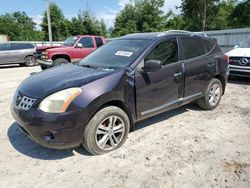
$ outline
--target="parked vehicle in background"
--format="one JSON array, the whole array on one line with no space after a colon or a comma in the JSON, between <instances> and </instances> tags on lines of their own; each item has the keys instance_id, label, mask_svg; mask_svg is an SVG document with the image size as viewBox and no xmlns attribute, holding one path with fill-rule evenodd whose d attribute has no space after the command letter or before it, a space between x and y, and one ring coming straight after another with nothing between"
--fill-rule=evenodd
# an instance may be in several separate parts
<instances>
[{"instance_id":1,"label":"parked vehicle in background","mask_svg":"<svg viewBox=\"0 0 250 188\"><path fill-rule=\"evenodd\" d=\"M135 123L168 110L176 108L191 102L196 101L202 109L211 110L217 107L225 91L228 75L228 59L214 40L205 36L199 36L189 32L164 32L160 33L149 33L131 34L112 41L92 53L77 63L65 65L32 75L21 83L13 98L12 108L12 114L22 130L37 142L46 147L61 149L76 147L82 144L91 154L102 154L119 148L125 141L130 130L134 130Z\"/></svg>"},{"instance_id":2,"label":"parked vehicle in background","mask_svg":"<svg viewBox=\"0 0 250 188\"><path fill-rule=\"evenodd\" d=\"M79 36L73 36L64 41L64 42L62 46L52 46L38 47L36 52L35 54L36 60L40 65L42 70L46 69L53 66L56 66L76 61L80 60L95 50L99 47L106 43L106 39L105 38L100 36L82 35L77 35Z\"/></svg>"},{"instance_id":3,"label":"parked vehicle in background","mask_svg":"<svg viewBox=\"0 0 250 188\"><path fill-rule=\"evenodd\" d=\"M230 76L237 76L250 77L250 36L247 40L240 44L235 46L235 48L227 53L227 54L229 57L229 64Z\"/></svg>"},{"instance_id":4,"label":"parked vehicle in background","mask_svg":"<svg viewBox=\"0 0 250 188\"><path fill-rule=\"evenodd\" d=\"M18 64L28 66L33 66L36 64L34 56L33 56L36 50L36 46L30 43L0 43L0 65L9 64Z\"/></svg>"}]
</instances>

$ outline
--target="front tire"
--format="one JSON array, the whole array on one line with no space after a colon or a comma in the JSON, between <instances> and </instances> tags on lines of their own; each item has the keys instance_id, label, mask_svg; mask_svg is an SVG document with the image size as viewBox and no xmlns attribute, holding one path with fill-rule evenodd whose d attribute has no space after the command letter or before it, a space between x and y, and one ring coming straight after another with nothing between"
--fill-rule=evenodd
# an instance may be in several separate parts
<instances>
[{"instance_id":1,"label":"front tire","mask_svg":"<svg viewBox=\"0 0 250 188\"><path fill-rule=\"evenodd\" d=\"M213 78L208 85L208 86L205 92L205 96L202 98L198 100L198 105L203 109L207 110L211 110L216 108L220 102L222 94L222 84L220 80L215 78Z\"/></svg>"},{"instance_id":2,"label":"front tire","mask_svg":"<svg viewBox=\"0 0 250 188\"><path fill-rule=\"evenodd\" d=\"M83 140L83 145L85 149L93 155L97 155L104 154L117 149L123 145L128 135L130 127L130 122L128 117L126 113L121 109L117 107L113 106L108 106L98 111L90 121L86 127L84 131Z\"/></svg>"},{"instance_id":3,"label":"front tire","mask_svg":"<svg viewBox=\"0 0 250 188\"><path fill-rule=\"evenodd\" d=\"M25 63L24 63L26 67L29 67L37 65L36 64L35 58L32 56L27 56L25 59Z\"/></svg>"},{"instance_id":4,"label":"front tire","mask_svg":"<svg viewBox=\"0 0 250 188\"><path fill-rule=\"evenodd\" d=\"M54 60L52 66L52 67L57 66L63 65L69 63L69 61L67 59L63 58L58 58Z\"/></svg>"}]
</instances>

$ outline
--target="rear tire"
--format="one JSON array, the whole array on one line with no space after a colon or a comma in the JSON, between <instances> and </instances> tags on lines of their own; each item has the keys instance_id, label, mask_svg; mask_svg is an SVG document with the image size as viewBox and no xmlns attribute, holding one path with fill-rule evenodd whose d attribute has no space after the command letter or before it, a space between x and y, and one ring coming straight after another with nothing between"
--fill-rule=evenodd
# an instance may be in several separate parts
<instances>
[{"instance_id":1,"label":"rear tire","mask_svg":"<svg viewBox=\"0 0 250 188\"><path fill-rule=\"evenodd\" d=\"M126 113L121 109L117 107L113 106L109 106L104 108L97 112L89 122L84 131L83 140L82 144L87 151L93 155L97 155L104 154L117 149L123 145L128 135L130 128L130 122L128 117Z\"/></svg>"},{"instance_id":2,"label":"rear tire","mask_svg":"<svg viewBox=\"0 0 250 188\"><path fill-rule=\"evenodd\" d=\"M69 63L69 61L67 59L63 58L58 58L54 60L52 66L52 67L57 66L63 65Z\"/></svg>"},{"instance_id":3,"label":"rear tire","mask_svg":"<svg viewBox=\"0 0 250 188\"><path fill-rule=\"evenodd\" d=\"M27 56L25 59L25 63L23 64L27 67L35 66L36 64L35 58L32 56Z\"/></svg>"},{"instance_id":4,"label":"rear tire","mask_svg":"<svg viewBox=\"0 0 250 188\"><path fill-rule=\"evenodd\" d=\"M220 102L223 90L222 88L222 84L220 80L215 78L213 78L208 85L208 86L205 92L205 96L197 101L200 108L207 110L211 110L216 108Z\"/></svg>"}]
</instances>

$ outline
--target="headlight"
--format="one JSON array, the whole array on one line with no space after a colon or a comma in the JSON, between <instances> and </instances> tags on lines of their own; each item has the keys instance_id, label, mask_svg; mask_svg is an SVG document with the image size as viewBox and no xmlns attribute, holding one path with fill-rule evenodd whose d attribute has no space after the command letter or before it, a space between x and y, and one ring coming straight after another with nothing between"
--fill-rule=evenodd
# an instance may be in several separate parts
<instances>
[{"instance_id":1,"label":"headlight","mask_svg":"<svg viewBox=\"0 0 250 188\"><path fill-rule=\"evenodd\" d=\"M38 108L44 112L51 113L60 113L65 112L68 107L71 103L82 91L80 88L71 88L63 90L62 90L58 92L54 93L43 99Z\"/></svg>"}]
</instances>

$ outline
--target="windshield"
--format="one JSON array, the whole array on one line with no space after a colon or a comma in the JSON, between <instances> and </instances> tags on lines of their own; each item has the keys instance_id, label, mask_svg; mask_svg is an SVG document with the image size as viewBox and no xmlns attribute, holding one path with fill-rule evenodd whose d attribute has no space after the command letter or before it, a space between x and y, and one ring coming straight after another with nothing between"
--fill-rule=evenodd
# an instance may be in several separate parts
<instances>
[{"instance_id":1,"label":"windshield","mask_svg":"<svg viewBox=\"0 0 250 188\"><path fill-rule=\"evenodd\" d=\"M80 61L79 65L82 66L86 66L88 65L97 67L110 68L119 68L126 67L134 61L147 46L150 42L146 40L115 40L106 44L92 53L82 60Z\"/></svg>"},{"instance_id":2,"label":"windshield","mask_svg":"<svg viewBox=\"0 0 250 188\"><path fill-rule=\"evenodd\" d=\"M241 48L250 48L250 38L249 38L244 42L243 43L240 47Z\"/></svg>"},{"instance_id":3,"label":"windshield","mask_svg":"<svg viewBox=\"0 0 250 188\"><path fill-rule=\"evenodd\" d=\"M75 44L79 37L69 37L69 38L65 40L63 44L67 46L73 46Z\"/></svg>"}]
</instances>

